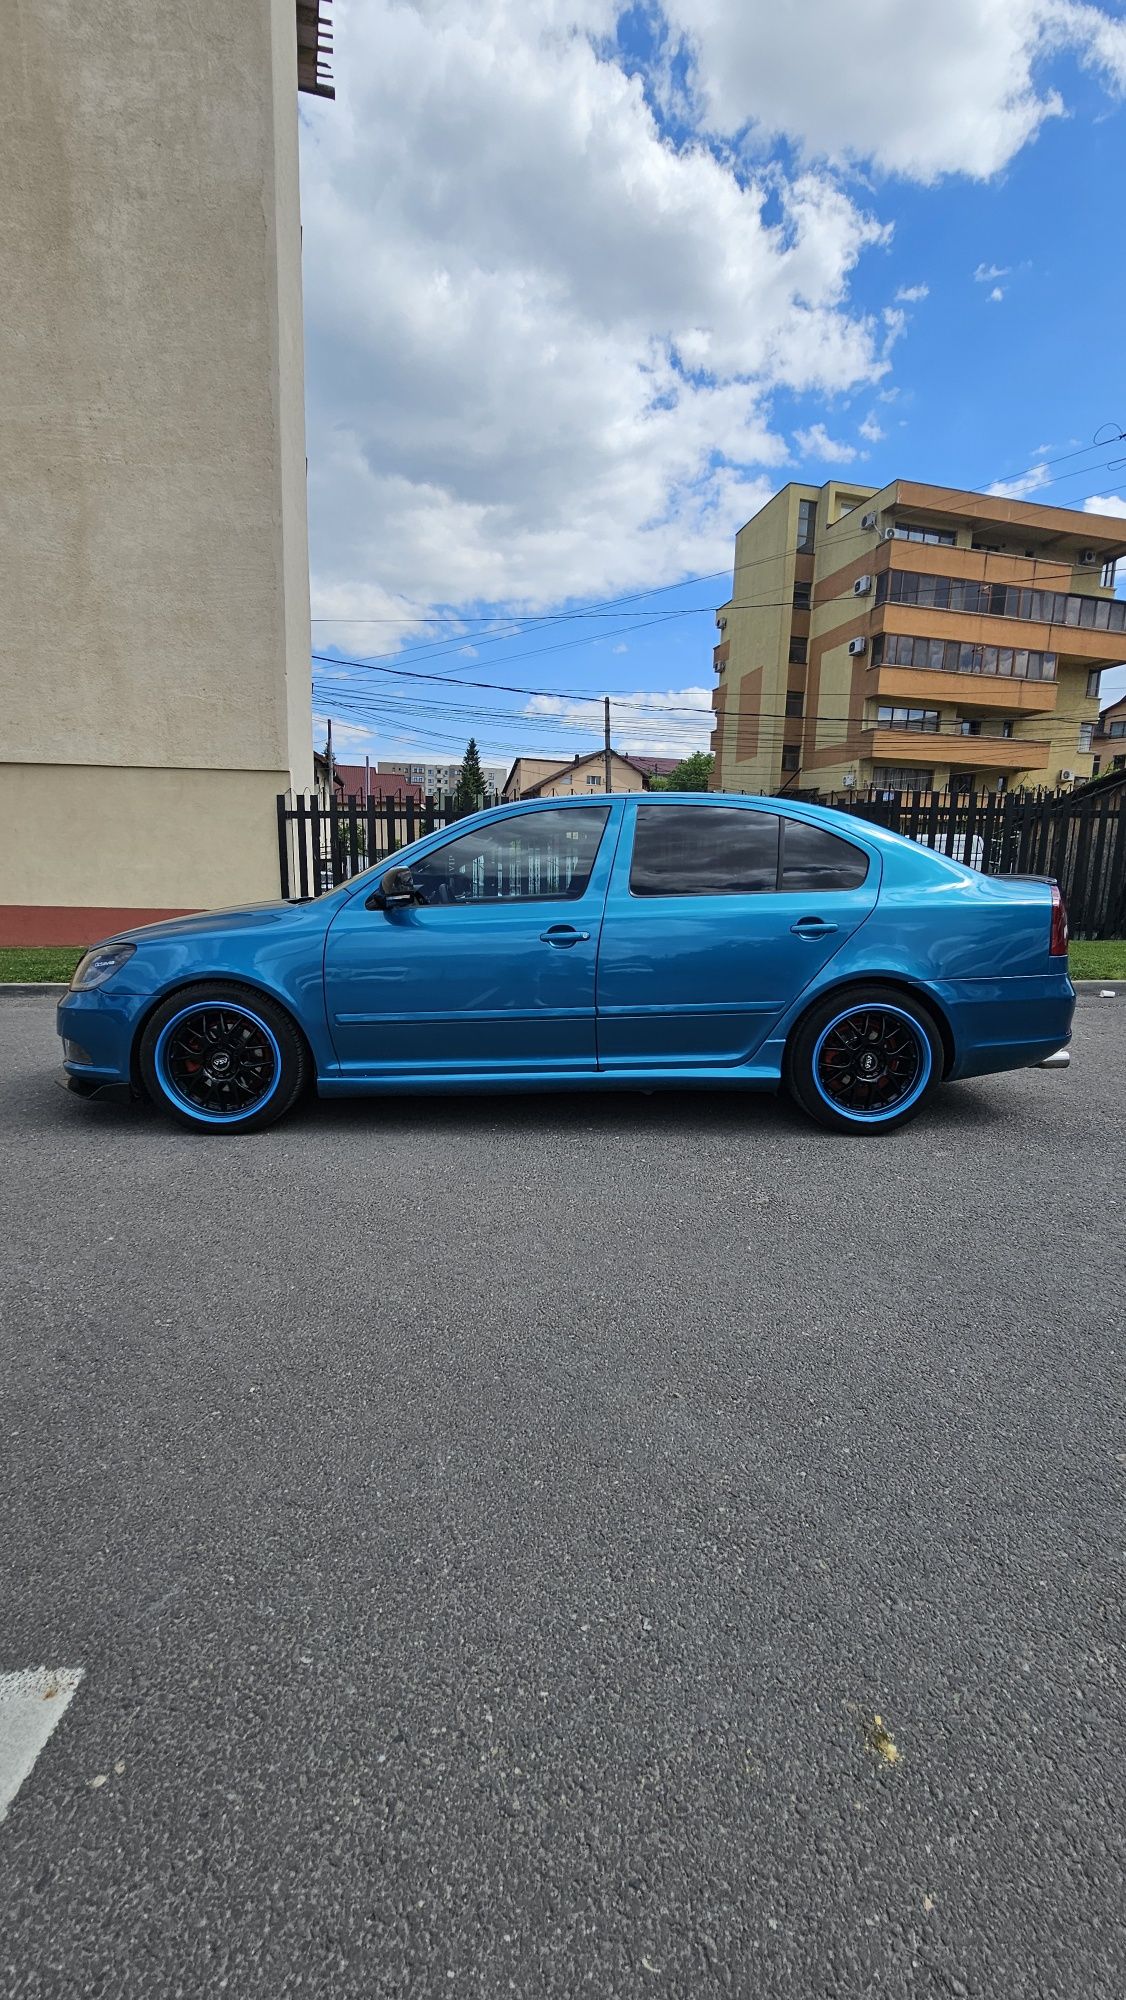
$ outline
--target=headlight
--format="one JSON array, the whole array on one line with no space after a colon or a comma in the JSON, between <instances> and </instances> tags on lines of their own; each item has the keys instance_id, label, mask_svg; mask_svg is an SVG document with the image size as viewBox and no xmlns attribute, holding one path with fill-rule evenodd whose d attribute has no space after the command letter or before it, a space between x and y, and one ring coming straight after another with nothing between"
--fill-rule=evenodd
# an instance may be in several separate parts
<instances>
[{"instance_id":1,"label":"headlight","mask_svg":"<svg viewBox=\"0 0 1126 2000\"><path fill-rule=\"evenodd\" d=\"M136 946L126 941L97 947L85 954L77 967L70 983L71 991L83 991L101 986L121 968L135 952Z\"/></svg>"}]
</instances>

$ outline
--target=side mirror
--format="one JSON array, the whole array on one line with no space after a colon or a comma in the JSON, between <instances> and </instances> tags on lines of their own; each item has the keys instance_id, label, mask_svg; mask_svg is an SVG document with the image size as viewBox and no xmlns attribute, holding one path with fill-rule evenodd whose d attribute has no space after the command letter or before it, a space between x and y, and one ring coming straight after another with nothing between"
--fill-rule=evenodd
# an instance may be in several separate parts
<instances>
[{"instance_id":1,"label":"side mirror","mask_svg":"<svg viewBox=\"0 0 1126 2000\"><path fill-rule=\"evenodd\" d=\"M410 869L404 866L389 869L384 873L375 899L377 906L387 910L406 907L416 902L417 893Z\"/></svg>"}]
</instances>

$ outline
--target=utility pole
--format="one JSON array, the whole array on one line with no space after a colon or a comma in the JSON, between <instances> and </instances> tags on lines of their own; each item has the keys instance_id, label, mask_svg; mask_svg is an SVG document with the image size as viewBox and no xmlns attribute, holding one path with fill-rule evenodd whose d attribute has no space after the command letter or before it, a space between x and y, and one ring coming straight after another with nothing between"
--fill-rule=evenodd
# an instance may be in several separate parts
<instances>
[{"instance_id":1,"label":"utility pole","mask_svg":"<svg viewBox=\"0 0 1126 2000\"><path fill-rule=\"evenodd\" d=\"M604 777L605 791L608 795L611 791L611 754L610 719L610 697L604 697Z\"/></svg>"},{"instance_id":2,"label":"utility pole","mask_svg":"<svg viewBox=\"0 0 1126 2000\"><path fill-rule=\"evenodd\" d=\"M332 717L327 717L326 759L328 766L329 790L329 797L330 803L334 796L334 787L335 773L332 737Z\"/></svg>"}]
</instances>

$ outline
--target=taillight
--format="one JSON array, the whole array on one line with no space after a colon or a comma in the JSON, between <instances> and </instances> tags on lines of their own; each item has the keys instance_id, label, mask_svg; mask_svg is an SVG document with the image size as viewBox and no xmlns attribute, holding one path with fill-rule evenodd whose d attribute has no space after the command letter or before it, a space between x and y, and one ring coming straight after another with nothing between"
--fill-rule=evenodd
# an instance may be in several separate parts
<instances>
[{"instance_id":1,"label":"taillight","mask_svg":"<svg viewBox=\"0 0 1126 2000\"><path fill-rule=\"evenodd\" d=\"M1051 956L1067 958L1068 953L1069 934L1066 904L1059 886L1053 883L1052 888L1052 913L1049 952Z\"/></svg>"}]
</instances>

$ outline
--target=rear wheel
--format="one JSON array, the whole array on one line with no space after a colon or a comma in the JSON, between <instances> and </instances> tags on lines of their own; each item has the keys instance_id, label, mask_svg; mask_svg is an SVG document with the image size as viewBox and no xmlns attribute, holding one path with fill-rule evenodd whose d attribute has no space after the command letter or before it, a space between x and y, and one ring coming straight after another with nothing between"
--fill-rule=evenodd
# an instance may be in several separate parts
<instances>
[{"instance_id":1,"label":"rear wheel","mask_svg":"<svg viewBox=\"0 0 1126 2000\"><path fill-rule=\"evenodd\" d=\"M138 1054L143 1080L152 1100L183 1124L201 1130L230 1132L263 1129L284 1116L302 1092L309 1069L304 1040L282 1009L264 997L233 986L210 982L185 989L167 999L146 1024Z\"/></svg>"},{"instance_id":2,"label":"rear wheel","mask_svg":"<svg viewBox=\"0 0 1126 2000\"><path fill-rule=\"evenodd\" d=\"M799 1025L787 1050L786 1079L792 1095L809 1115L829 1129L857 1133L886 1132L907 1123L922 1108L942 1080L943 1044L933 1017L920 1001L897 990L872 986L838 993L814 1007Z\"/></svg>"}]
</instances>

